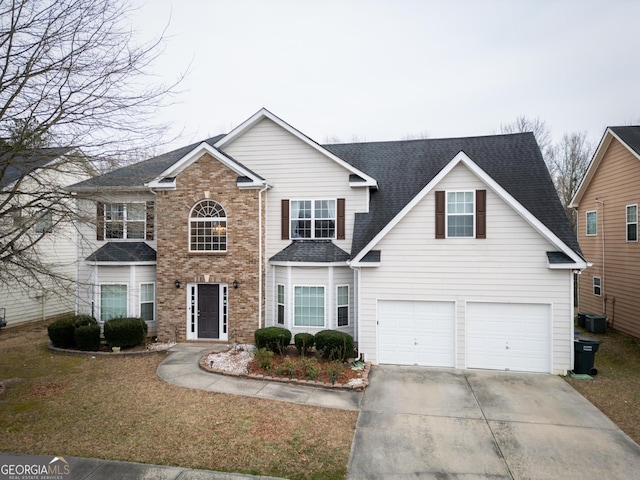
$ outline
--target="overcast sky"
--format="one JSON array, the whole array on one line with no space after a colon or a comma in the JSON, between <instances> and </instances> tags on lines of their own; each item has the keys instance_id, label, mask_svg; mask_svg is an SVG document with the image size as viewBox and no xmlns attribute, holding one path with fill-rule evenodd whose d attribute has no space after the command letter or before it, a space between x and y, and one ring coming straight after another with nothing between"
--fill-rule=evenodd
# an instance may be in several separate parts
<instances>
[{"instance_id":1,"label":"overcast sky","mask_svg":"<svg viewBox=\"0 0 640 480\"><path fill-rule=\"evenodd\" d=\"M426 134L431 138L497 134L501 126L521 115L545 121L555 141L567 132L586 131L591 142L597 143L607 125L622 125L640 122L640 1L484 0L444 1L252 0L136 0L142 5L133 18L139 37L147 40L157 36L168 23L164 52L154 67L157 75L170 81L189 69L174 105L159 114L175 126L173 133L181 138L170 146L177 147L228 131L264 107L318 142L397 140L409 135Z\"/></svg>"}]
</instances>

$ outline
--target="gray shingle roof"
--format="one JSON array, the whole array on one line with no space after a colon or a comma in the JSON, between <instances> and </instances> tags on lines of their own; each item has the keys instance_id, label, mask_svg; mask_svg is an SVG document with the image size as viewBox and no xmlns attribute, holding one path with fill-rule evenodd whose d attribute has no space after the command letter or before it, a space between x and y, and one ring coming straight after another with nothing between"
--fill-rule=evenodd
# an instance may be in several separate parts
<instances>
[{"instance_id":1,"label":"gray shingle roof","mask_svg":"<svg viewBox=\"0 0 640 480\"><path fill-rule=\"evenodd\" d=\"M636 154L640 155L640 126L621 126L619 127L609 127L615 134L619 136L622 141L635 151Z\"/></svg>"},{"instance_id":2,"label":"gray shingle roof","mask_svg":"<svg viewBox=\"0 0 640 480\"><path fill-rule=\"evenodd\" d=\"M60 147L56 148L41 148L30 151L26 151L20 154L16 154L11 152L0 152L0 188L3 188L22 177L31 173L43 167L60 156L64 155L73 150L73 147Z\"/></svg>"},{"instance_id":3,"label":"gray shingle roof","mask_svg":"<svg viewBox=\"0 0 640 480\"><path fill-rule=\"evenodd\" d=\"M117 169L103 175L86 180L75 184L68 188L75 190L115 187L129 188L140 187L151 181L199 145L204 142L212 146L225 135L219 135L205 140L201 142L194 143L172 151L140 162Z\"/></svg>"},{"instance_id":4,"label":"gray shingle roof","mask_svg":"<svg viewBox=\"0 0 640 480\"><path fill-rule=\"evenodd\" d=\"M579 245L555 190L533 133L476 137L325 145L326 149L376 179L380 189L371 192L370 213L356 214L351 256L355 257L427 184L444 167L461 151L468 156L567 245L577 253L581 254Z\"/></svg>"},{"instance_id":5,"label":"gray shingle roof","mask_svg":"<svg viewBox=\"0 0 640 480\"><path fill-rule=\"evenodd\" d=\"M89 262L156 262L156 251L144 242L108 242L93 253L85 260Z\"/></svg>"},{"instance_id":6,"label":"gray shingle roof","mask_svg":"<svg viewBox=\"0 0 640 480\"><path fill-rule=\"evenodd\" d=\"M329 240L295 240L288 246L270 258L270 261L305 262L320 263L346 262L350 257L348 253L338 247Z\"/></svg>"}]
</instances>

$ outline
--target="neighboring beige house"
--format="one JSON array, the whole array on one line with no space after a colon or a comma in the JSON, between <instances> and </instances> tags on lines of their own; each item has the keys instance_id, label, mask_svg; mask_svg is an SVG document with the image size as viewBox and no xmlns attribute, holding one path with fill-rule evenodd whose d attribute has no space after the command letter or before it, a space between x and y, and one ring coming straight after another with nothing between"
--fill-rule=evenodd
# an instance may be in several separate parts
<instances>
[{"instance_id":1,"label":"neighboring beige house","mask_svg":"<svg viewBox=\"0 0 640 480\"><path fill-rule=\"evenodd\" d=\"M578 238L586 259L592 264L579 277L579 310L606 316L609 326L640 339L640 307L638 292L640 288L640 245L638 241L638 206L640 202L640 126L607 127L584 178L570 206L577 209L578 219Z\"/></svg>"},{"instance_id":2,"label":"neighboring beige house","mask_svg":"<svg viewBox=\"0 0 640 480\"><path fill-rule=\"evenodd\" d=\"M337 329L353 335L364 359L378 363L565 373L573 367L573 272L586 267L579 245L558 199L533 134L328 145L320 145L264 108L230 132L80 183L71 189L95 197L95 202L81 202L81 208L97 220L86 226L78 253L80 311L94 313L102 321L120 315L142 315L160 340L253 342L253 332L262 326L281 325L295 333Z\"/></svg>"},{"instance_id":3,"label":"neighboring beige house","mask_svg":"<svg viewBox=\"0 0 640 480\"><path fill-rule=\"evenodd\" d=\"M76 229L72 218L60 219L55 205L48 204L64 198L66 194L60 192L67 186L90 177L87 166L78 150L71 148L40 148L25 156L1 158L2 174L0 181L0 201L5 212L12 211L0 220L0 244L17 238L16 245L38 238L36 245L26 253L35 254L48 270L62 278L55 281L35 268L28 274L20 273L20 282L9 275L0 278L0 315L5 314L8 327L75 311L76 307L74 287L76 276Z\"/></svg>"}]
</instances>

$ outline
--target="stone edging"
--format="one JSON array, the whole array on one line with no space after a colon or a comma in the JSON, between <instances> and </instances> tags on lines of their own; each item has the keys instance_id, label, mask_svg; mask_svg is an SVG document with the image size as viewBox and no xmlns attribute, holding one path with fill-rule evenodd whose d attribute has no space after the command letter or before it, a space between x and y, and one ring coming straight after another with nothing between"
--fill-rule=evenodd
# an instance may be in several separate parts
<instances>
[{"instance_id":1,"label":"stone edging","mask_svg":"<svg viewBox=\"0 0 640 480\"><path fill-rule=\"evenodd\" d=\"M149 349L142 351L127 351L115 352L93 351L86 351L66 349L55 347L50 342L48 345L48 349L54 352L66 354L83 356L87 355L96 356L140 356L163 352L166 352L170 347L155 349Z\"/></svg>"},{"instance_id":2,"label":"stone edging","mask_svg":"<svg viewBox=\"0 0 640 480\"><path fill-rule=\"evenodd\" d=\"M235 377L257 380L278 382L286 384L290 384L306 386L319 387L334 390L350 390L361 391L365 389L369 383L368 378L371 366L371 362L366 362L362 372L362 383L357 385L352 385L334 384L310 380L301 380L292 378L288 378L264 375L244 374L216 369L211 368L208 364L207 359L210 354L221 353L224 352L209 352L202 356L199 362L199 367L206 372Z\"/></svg>"}]
</instances>

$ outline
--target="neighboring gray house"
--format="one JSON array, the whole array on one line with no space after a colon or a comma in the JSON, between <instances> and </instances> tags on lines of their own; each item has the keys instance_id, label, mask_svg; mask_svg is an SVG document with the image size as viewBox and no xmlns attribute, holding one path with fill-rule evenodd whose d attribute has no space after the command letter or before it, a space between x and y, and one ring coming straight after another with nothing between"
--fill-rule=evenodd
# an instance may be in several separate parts
<instances>
[{"instance_id":1,"label":"neighboring gray house","mask_svg":"<svg viewBox=\"0 0 640 480\"><path fill-rule=\"evenodd\" d=\"M573 367L573 272L587 266L553 186L533 134L496 135L481 137L320 145L264 108L231 132L73 186L79 192L96 192L96 203L83 208L96 213L99 229L79 253L81 275L92 287L79 292L86 307L107 314L140 314L146 297L146 310L161 339L251 341L256 327L278 324L296 332L338 329L353 335L364 358L375 363L565 373ZM130 221L134 239L127 235Z\"/></svg>"}]
</instances>

